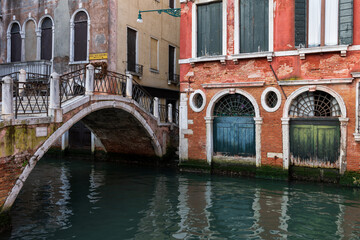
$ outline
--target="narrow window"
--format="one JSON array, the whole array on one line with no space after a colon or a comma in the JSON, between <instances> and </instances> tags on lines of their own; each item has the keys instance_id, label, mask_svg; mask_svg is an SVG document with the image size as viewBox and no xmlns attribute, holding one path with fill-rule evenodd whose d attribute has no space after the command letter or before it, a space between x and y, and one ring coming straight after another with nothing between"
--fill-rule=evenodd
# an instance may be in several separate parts
<instances>
[{"instance_id":1,"label":"narrow window","mask_svg":"<svg viewBox=\"0 0 360 240\"><path fill-rule=\"evenodd\" d=\"M150 68L151 70L158 71L158 40L153 38L151 38L150 43Z\"/></svg>"},{"instance_id":2,"label":"narrow window","mask_svg":"<svg viewBox=\"0 0 360 240\"><path fill-rule=\"evenodd\" d=\"M13 24L11 30L11 62L16 62L21 61L21 41L20 28L18 24Z\"/></svg>"},{"instance_id":3,"label":"narrow window","mask_svg":"<svg viewBox=\"0 0 360 240\"><path fill-rule=\"evenodd\" d=\"M176 79L175 72L175 47L171 46L169 46L169 53L168 72L169 80L170 82L174 82L176 80L175 77Z\"/></svg>"},{"instance_id":4,"label":"narrow window","mask_svg":"<svg viewBox=\"0 0 360 240\"><path fill-rule=\"evenodd\" d=\"M44 60L51 60L52 58L52 22L50 18L45 18L42 23L41 28L41 59Z\"/></svg>"},{"instance_id":5,"label":"narrow window","mask_svg":"<svg viewBox=\"0 0 360 240\"><path fill-rule=\"evenodd\" d=\"M130 28L127 28L127 71L133 72L136 73L137 55L136 47L137 43L137 31L134 30Z\"/></svg>"},{"instance_id":6,"label":"narrow window","mask_svg":"<svg viewBox=\"0 0 360 240\"><path fill-rule=\"evenodd\" d=\"M197 6L197 57L203 56L222 55L222 2L214 2L207 4Z\"/></svg>"},{"instance_id":7,"label":"narrow window","mask_svg":"<svg viewBox=\"0 0 360 240\"><path fill-rule=\"evenodd\" d=\"M246 53L253 52L268 51L269 39L269 0L240 0L240 53Z\"/></svg>"},{"instance_id":8,"label":"narrow window","mask_svg":"<svg viewBox=\"0 0 360 240\"><path fill-rule=\"evenodd\" d=\"M169 0L169 8L174 8L175 7L174 4L174 0Z\"/></svg>"},{"instance_id":9,"label":"narrow window","mask_svg":"<svg viewBox=\"0 0 360 240\"><path fill-rule=\"evenodd\" d=\"M74 27L74 61L86 61L87 59L88 39L88 20L87 15L85 12L81 11L82 12L78 12L75 16Z\"/></svg>"}]
</instances>

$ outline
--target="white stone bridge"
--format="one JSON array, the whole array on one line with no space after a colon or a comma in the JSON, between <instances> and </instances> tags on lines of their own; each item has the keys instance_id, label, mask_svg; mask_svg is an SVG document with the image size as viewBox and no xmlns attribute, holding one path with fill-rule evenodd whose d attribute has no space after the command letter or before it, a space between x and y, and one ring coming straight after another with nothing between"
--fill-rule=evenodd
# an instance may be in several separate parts
<instances>
[{"instance_id":1,"label":"white stone bridge","mask_svg":"<svg viewBox=\"0 0 360 240\"><path fill-rule=\"evenodd\" d=\"M113 72L96 73L92 64L87 67L61 76L56 73L51 74L50 80L38 74L27 73L23 70L2 78L2 85L0 131L0 199L1 213L6 214L13 204L24 183L36 164L55 142L76 123L81 120L94 134L101 142L107 152L125 154L162 157L166 152L168 146L177 146L178 137L177 112L174 107L170 105L166 106L160 105L158 99L153 97L129 76Z\"/></svg>"}]
</instances>

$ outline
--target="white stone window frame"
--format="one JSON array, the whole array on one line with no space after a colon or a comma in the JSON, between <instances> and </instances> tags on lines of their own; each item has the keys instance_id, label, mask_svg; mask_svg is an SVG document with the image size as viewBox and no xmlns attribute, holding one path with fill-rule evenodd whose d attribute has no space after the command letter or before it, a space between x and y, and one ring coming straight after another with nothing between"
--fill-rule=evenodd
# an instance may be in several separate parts
<instances>
[{"instance_id":1,"label":"white stone window frame","mask_svg":"<svg viewBox=\"0 0 360 240\"><path fill-rule=\"evenodd\" d=\"M268 112L274 112L278 110L280 108L282 100L281 98L281 94L279 90L274 87L267 87L263 92L261 96L261 103L263 108ZM269 92L275 92L276 95L278 100L276 105L272 109L271 107L267 105L266 97Z\"/></svg>"},{"instance_id":2,"label":"white stone window frame","mask_svg":"<svg viewBox=\"0 0 360 240\"><path fill-rule=\"evenodd\" d=\"M206 97L205 93L201 90L197 89L199 90L196 90L192 93L191 94L189 100L189 104L191 108L194 112L200 112L205 108L206 104ZM202 96L203 100L203 102L201 106L199 107L195 106L194 101L196 99L194 99L199 93Z\"/></svg>"},{"instance_id":3,"label":"white stone window frame","mask_svg":"<svg viewBox=\"0 0 360 240\"><path fill-rule=\"evenodd\" d=\"M70 22L70 60L69 64L84 64L89 63L89 58L90 38L90 33L91 23L90 16L86 9L80 8L76 10L71 17ZM88 29L87 34L87 57L86 61L74 61L74 53L75 29L75 25L74 20L77 13L81 12L81 11L85 12L87 16L87 25Z\"/></svg>"},{"instance_id":4,"label":"white stone window frame","mask_svg":"<svg viewBox=\"0 0 360 240\"><path fill-rule=\"evenodd\" d=\"M15 20L14 20L9 23L7 31L7 63L11 63L11 29L14 23L19 25L20 33L22 40L22 47L23 49L24 33L22 27L19 21ZM23 51L21 54L21 58L23 58Z\"/></svg>"},{"instance_id":5,"label":"white stone window frame","mask_svg":"<svg viewBox=\"0 0 360 240\"><path fill-rule=\"evenodd\" d=\"M253 53L255 57L259 57L257 55L261 55L260 57L267 57L271 53L274 51L274 0L269 0L269 8L268 6L269 12L269 17L268 21L269 25L268 24L269 29L268 34L269 32L268 41L268 51L266 52L243 53L240 53L240 0L235 0L234 7L234 55L240 55L245 54L245 56L250 57Z\"/></svg>"},{"instance_id":6,"label":"white stone window frame","mask_svg":"<svg viewBox=\"0 0 360 240\"><path fill-rule=\"evenodd\" d=\"M40 60L41 60L41 40L42 24L45 19L48 18L52 21L52 57L50 61L53 62L54 56L54 50L55 32L55 23L53 19L50 15L46 14L47 15L42 16L39 21L38 25L37 34L38 39L37 44L38 44L37 49L37 59Z\"/></svg>"},{"instance_id":7,"label":"white stone window frame","mask_svg":"<svg viewBox=\"0 0 360 240\"><path fill-rule=\"evenodd\" d=\"M197 53L197 5L205 4L215 2L222 2L222 11L223 9L222 16L222 54L223 56L227 55L227 0L195 0L192 5L192 56L193 60L198 58ZM214 57L215 56L212 56L208 57L198 57L201 58L210 59Z\"/></svg>"},{"instance_id":8,"label":"white stone window frame","mask_svg":"<svg viewBox=\"0 0 360 240\"><path fill-rule=\"evenodd\" d=\"M314 89L325 92L329 94L335 98L338 103L340 107L341 112L341 116L338 118L340 123L340 145L339 166L339 170L342 175L346 171L347 159L346 161L347 150L347 127L349 119L347 116L346 106L344 101L340 94L339 94L334 90L328 87L320 85L319 86L311 85L309 86L301 87L293 92L287 99L284 105L283 111L282 124L283 158L283 169L287 170L290 166L290 121L289 110L293 101L301 94Z\"/></svg>"},{"instance_id":9,"label":"white stone window frame","mask_svg":"<svg viewBox=\"0 0 360 240\"><path fill-rule=\"evenodd\" d=\"M150 72L159 73L159 56L160 58L159 54L160 42L158 38L151 35L150 37L149 50L150 50L149 59L150 66L149 67ZM155 69L151 68L151 40L153 39L157 41L157 68Z\"/></svg>"}]
</instances>

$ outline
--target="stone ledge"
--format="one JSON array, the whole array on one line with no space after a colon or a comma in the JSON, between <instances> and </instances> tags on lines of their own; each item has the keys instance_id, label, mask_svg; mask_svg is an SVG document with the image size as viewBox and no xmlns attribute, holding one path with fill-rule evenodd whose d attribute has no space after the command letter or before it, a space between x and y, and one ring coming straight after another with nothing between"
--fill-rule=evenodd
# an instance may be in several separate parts
<instances>
[{"instance_id":1,"label":"stone ledge","mask_svg":"<svg viewBox=\"0 0 360 240\"><path fill-rule=\"evenodd\" d=\"M349 84L353 82L354 78L341 78L337 79L316 79L298 80L288 80L280 81L277 83L281 86L285 86L304 85L311 85L330 84Z\"/></svg>"},{"instance_id":2,"label":"stone ledge","mask_svg":"<svg viewBox=\"0 0 360 240\"><path fill-rule=\"evenodd\" d=\"M206 89L207 88L226 88L243 87L260 87L264 86L265 82L266 81L255 81L251 82L243 82L225 83L216 83L202 84L201 86Z\"/></svg>"}]
</instances>

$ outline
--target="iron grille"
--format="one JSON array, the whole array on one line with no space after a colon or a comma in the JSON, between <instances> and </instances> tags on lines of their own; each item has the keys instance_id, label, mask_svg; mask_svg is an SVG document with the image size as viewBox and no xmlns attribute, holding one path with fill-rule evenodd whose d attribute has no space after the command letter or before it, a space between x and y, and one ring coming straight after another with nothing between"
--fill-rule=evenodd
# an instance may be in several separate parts
<instances>
[{"instance_id":1,"label":"iron grille","mask_svg":"<svg viewBox=\"0 0 360 240\"><path fill-rule=\"evenodd\" d=\"M255 116L255 112L254 108L252 104L247 98L242 95L238 94L233 94L231 95L227 95L221 99L216 103L214 112L214 116Z\"/></svg>"},{"instance_id":2,"label":"iron grille","mask_svg":"<svg viewBox=\"0 0 360 240\"><path fill-rule=\"evenodd\" d=\"M198 93L194 96L193 101L193 102L196 108L201 108L203 104L204 100L202 95L199 93Z\"/></svg>"},{"instance_id":3,"label":"iron grille","mask_svg":"<svg viewBox=\"0 0 360 240\"><path fill-rule=\"evenodd\" d=\"M169 77L168 82L169 80L169 83L176 85L180 84L179 83L180 76L177 74L170 74Z\"/></svg>"},{"instance_id":4,"label":"iron grille","mask_svg":"<svg viewBox=\"0 0 360 240\"><path fill-rule=\"evenodd\" d=\"M140 85L134 80L133 81L132 98L142 107L148 112L151 113L153 113L153 97Z\"/></svg>"},{"instance_id":5,"label":"iron grille","mask_svg":"<svg viewBox=\"0 0 360 240\"><path fill-rule=\"evenodd\" d=\"M48 107L49 87L49 83L44 83L40 81L28 81L24 82L14 81L15 103L15 119L18 115L41 114L45 113L47 116L48 112Z\"/></svg>"},{"instance_id":6,"label":"iron grille","mask_svg":"<svg viewBox=\"0 0 360 240\"><path fill-rule=\"evenodd\" d=\"M269 108L273 108L277 105L278 101L278 99L277 94L273 91L271 91L267 93L266 96L266 103Z\"/></svg>"},{"instance_id":7,"label":"iron grille","mask_svg":"<svg viewBox=\"0 0 360 240\"><path fill-rule=\"evenodd\" d=\"M159 104L159 114L160 122L168 122L168 112L167 105L163 104Z\"/></svg>"},{"instance_id":8,"label":"iron grille","mask_svg":"<svg viewBox=\"0 0 360 240\"><path fill-rule=\"evenodd\" d=\"M96 73L95 76L94 91L100 93L106 93L111 94L120 95L124 97L126 96L126 82L127 76L119 73L109 71L108 70L106 74L100 73Z\"/></svg>"},{"instance_id":9,"label":"iron grille","mask_svg":"<svg viewBox=\"0 0 360 240\"><path fill-rule=\"evenodd\" d=\"M337 117L341 116L341 112L340 107L338 103L334 97L327 93L322 91L315 91L313 92L305 92L298 96L292 103L289 112L289 116L296 117Z\"/></svg>"},{"instance_id":10,"label":"iron grille","mask_svg":"<svg viewBox=\"0 0 360 240\"><path fill-rule=\"evenodd\" d=\"M85 88L86 72L86 68L84 67L76 71L65 74L60 77L60 100L61 104L77 96L80 96L85 94Z\"/></svg>"},{"instance_id":11,"label":"iron grille","mask_svg":"<svg viewBox=\"0 0 360 240\"><path fill-rule=\"evenodd\" d=\"M127 62L127 72L129 72L134 75L141 77L143 74L143 65L138 64L134 64Z\"/></svg>"}]
</instances>

